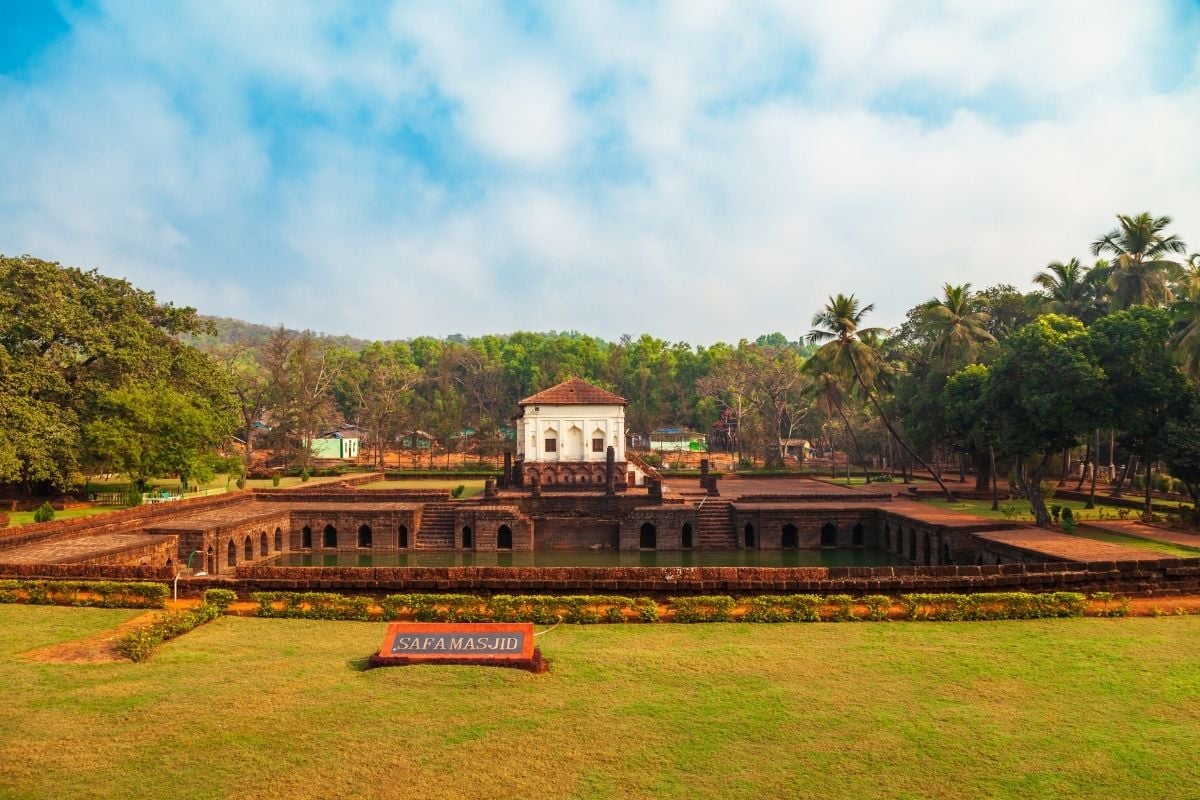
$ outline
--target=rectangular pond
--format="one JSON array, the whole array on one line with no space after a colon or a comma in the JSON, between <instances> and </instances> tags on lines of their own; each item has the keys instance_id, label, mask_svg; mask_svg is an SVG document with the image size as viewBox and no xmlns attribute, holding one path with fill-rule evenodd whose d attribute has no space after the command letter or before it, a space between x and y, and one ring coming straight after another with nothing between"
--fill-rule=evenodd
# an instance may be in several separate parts
<instances>
[{"instance_id":1,"label":"rectangular pond","mask_svg":"<svg viewBox=\"0 0 1200 800\"><path fill-rule=\"evenodd\" d=\"M906 563L885 551L872 549L753 550L608 551L545 550L512 552L428 551L377 554L296 552L285 554L269 562L271 566L328 567L668 567L855 567L888 566Z\"/></svg>"}]
</instances>

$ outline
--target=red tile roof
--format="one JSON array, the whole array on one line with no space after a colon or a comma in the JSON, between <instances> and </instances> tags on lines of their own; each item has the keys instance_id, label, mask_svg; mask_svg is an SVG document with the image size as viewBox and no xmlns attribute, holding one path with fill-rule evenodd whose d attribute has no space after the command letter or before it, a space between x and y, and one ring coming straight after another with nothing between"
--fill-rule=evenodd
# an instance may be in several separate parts
<instances>
[{"instance_id":1,"label":"red tile roof","mask_svg":"<svg viewBox=\"0 0 1200 800\"><path fill-rule=\"evenodd\" d=\"M534 405L627 405L626 399L597 387L578 378L573 378L537 393L520 401L519 406Z\"/></svg>"}]
</instances>

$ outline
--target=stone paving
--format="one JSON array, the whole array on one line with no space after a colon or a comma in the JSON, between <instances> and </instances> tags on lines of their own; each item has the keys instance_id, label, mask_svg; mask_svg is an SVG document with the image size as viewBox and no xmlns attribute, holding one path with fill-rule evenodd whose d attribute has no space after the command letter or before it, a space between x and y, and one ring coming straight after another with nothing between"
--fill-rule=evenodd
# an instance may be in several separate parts
<instances>
[{"instance_id":1,"label":"stone paving","mask_svg":"<svg viewBox=\"0 0 1200 800\"><path fill-rule=\"evenodd\" d=\"M1026 527L1021 529L974 532L975 536L995 542L1042 553L1077 562L1154 560L1160 557L1141 549L1064 534L1054 530Z\"/></svg>"},{"instance_id":2,"label":"stone paving","mask_svg":"<svg viewBox=\"0 0 1200 800\"><path fill-rule=\"evenodd\" d=\"M52 540L4 551L3 562L13 564L41 564L70 563L126 550L153 545L163 541L163 536L138 532L134 533L113 533Z\"/></svg>"}]
</instances>

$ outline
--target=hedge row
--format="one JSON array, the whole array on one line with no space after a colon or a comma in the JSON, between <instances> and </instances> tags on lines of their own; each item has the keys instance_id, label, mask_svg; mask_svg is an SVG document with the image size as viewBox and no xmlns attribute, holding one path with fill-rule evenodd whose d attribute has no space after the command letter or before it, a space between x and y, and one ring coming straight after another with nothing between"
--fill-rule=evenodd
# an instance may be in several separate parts
<instances>
[{"instance_id":1,"label":"hedge row","mask_svg":"<svg viewBox=\"0 0 1200 800\"><path fill-rule=\"evenodd\" d=\"M447 479L466 478L495 478L503 476L502 470L494 469L471 469L467 470L421 470L399 471L384 471L385 479L392 480L419 479L434 479L443 478Z\"/></svg>"},{"instance_id":2,"label":"hedge row","mask_svg":"<svg viewBox=\"0 0 1200 800\"><path fill-rule=\"evenodd\" d=\"M217 617L222 613L220 608L214 605L203 604L194 610L171 612L163 615L148 625L139 627L118 638L114 646L117 652L135 662L143 661L151 655L154 649L168 640L182 635Z\"/></svg>"},{"instance_id":3,"label":"hedge row","mask_svg":"<svg viewBox=\"0 0 1200 800\"><path fill-rule=\"evenodd\" d=\"M669 600L674 621L682 623L745 621L750 623L886 621L895 603L899 603L904 619L918 621L998 620L1082 616L1090 601L1087 595L1069 592L1038 594L1014 592L969 594L906 594L894 599L886 595L869 595L858 598L848 595L764 595L740 600L725 595L680 597ZM488 598L465 594L412 594L390 595L377 602L382 614L372 614L373 599L329 593L261 592L250 595L259 605L258 617L340 620L400 619L410 617L420 622L533 622L537 624L623 622L633 619L644 623L658 620L658 603L651 598L598 595L551 596L533 595L498 595ZM1127 616L1130 610L1129 598L1096 592L1090 599L1103 604L1098 616ZM225 589L222 595L205 598L205 602L223 608L233 601ZM745 608L740 615L734 613L740 604Z\"/></svg>"},{"instance_id":4,"label":"hedge row","mask_svg":"<svg viewBox=\"0 0 1200 800\"><path fill-rule=\"evenodd\" d=\"M115 608L163 608L169 591L165 584L145 582L93 581L5 580L0 580L0 603L17 603Z\"/></svg>"}]
</instances>

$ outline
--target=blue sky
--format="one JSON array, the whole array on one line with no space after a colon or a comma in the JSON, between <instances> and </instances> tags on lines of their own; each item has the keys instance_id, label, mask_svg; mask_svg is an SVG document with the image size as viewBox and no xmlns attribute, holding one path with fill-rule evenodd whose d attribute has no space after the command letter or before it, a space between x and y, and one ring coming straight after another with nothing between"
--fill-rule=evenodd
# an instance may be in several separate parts
<instances>
[{"instance_id":1,"label":"blue sky","mask_svg":"<svg viewBox=\"0 0 1200 800\"><path fill-rule=\"evenodd\" d=\"M1021 286L1048 262L1081 256L1118 212L1167 214L1194 251L1200 244L1200 4L1193 2L849 2L509 3L89 2L0 4L0 253L27 253L128 278L174 302L252 321L378 338L572 328L611 338L633 332L708 344L777 330L798 337L829 293L853 292L877 307L875 324L891 325L947 281Z\"/></svg>"}]
</instances>

